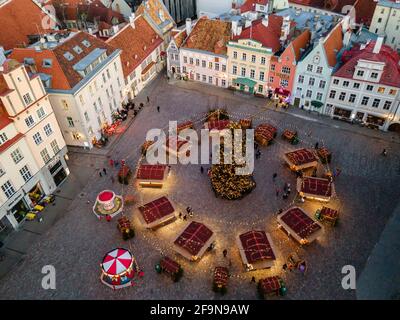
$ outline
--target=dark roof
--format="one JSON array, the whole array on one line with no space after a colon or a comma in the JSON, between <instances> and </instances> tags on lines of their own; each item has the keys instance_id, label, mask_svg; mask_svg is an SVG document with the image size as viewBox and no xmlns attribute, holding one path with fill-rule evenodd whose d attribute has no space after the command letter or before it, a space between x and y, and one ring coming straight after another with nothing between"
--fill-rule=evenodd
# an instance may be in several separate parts
<instances>
[{"instance_id":1,"label":"dark roof","mask_svg":"<svg viewBox=\"0 0 400 320\"><path fill-rule=\"evenodd\" d=\"M168 200L165 196L160 198L146 204L138 208L143 217L143 218L147 224L149 224L161 219L164 217L169 215L174 212L174 208L169 200Z\"/></svg>"},{"instance_id":2,"label":"dark roof","mask_svg":"<svg viewBox=\"0 0 400 320\"><path fill-rule=\"evenodd\" d=\"M268 259L275 260L275 255L271 246L268 240L266 233L263 231L249 231L239 236L244 251L248 262L252 263Z\"/></svg>"},{"instance_id":3,"label":"dark roof","mask_svg":"<svg viewBox=\"0 0 400 320\"><path fill-rule=\"evenodd\" d=\"M211 237L212 237L213 233L210 229L203 224L198 222L192 221L187 227L180 235L175 241L174 243L184 249L192 255L194 256L197 255Z\"/></svg>"},{"instance_id":4,"label":"dark roof","mask_svg":"<svg viewBox=\"0 0 400 320\"><path fill-rule=\"evenodd\" d=\"M154 180L162 180L164 179L164 175L167 167L166 165L146 165L142 164L138 169L137 174L137 179Z\"/></svg>"},{"instance_id":5,"label":"dark roof","mask_svg":"<svg viewBox=\"0 0 400 320\"><path fill-rule=\"evenodd\" d=\"M309 236L315 232L321 229L320 225L308 216L304 211L297 207L293 207L295 208L290 209L282 214L280 218L290 229L303 239L307 238Z\"/></svg>"},{"instance_id":6,"label":"dark roof","mask_svg":"<svg viewBox=\"0 0 400 320\"><path fill-rule=\"evenodd\" d=\"M318 178L310 177L304 177L301 182L301 189L300 191L305 193L310 194L329 197L332 195L332 183L327 179Z\"/></svg>"},{"instance_id":7,"label":"dark roof","mask_svg":"<svg viewBox=\"0 0 400 320\"><path fill-rule=\"evenodd\" d=\"M313 152L307 149L301 149L286 153L285 156L295 165L301 165L312 162L317 161L317 158Z\"/></svg>"}]
</instances>

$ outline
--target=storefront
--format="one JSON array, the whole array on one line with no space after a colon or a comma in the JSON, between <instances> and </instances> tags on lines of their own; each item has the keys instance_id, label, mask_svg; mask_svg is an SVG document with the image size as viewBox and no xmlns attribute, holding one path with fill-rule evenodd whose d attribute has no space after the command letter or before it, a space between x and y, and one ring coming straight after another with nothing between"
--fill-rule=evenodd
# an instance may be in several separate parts
<instances>
[{"instance_id":1,"label":"storefront","mask_svg":"<svg viewBox=\"0 0 400 320\"><path fill-rule=\"evenodd\" d=\"M333 114L333 118L342 119L350 120L351 114L351 110L343 109L344 108L335 107L334 110Z\"/></svg>"},{"instance_id":2,"label":"storefront","mask_svg":"<svg viewBox=\"0 0 400 320\"><path fill-rule=\"evenodd\" d=\"M30 208L25 199L25 198L22 197L20 200L18 200L16 204L14 204L10 210L10 214L14 217L18 224L20 224L24 219L26 215L30 210Z\"/></svg>"},{"instance_id":3,"label":"storefront","mask_svg":"<svg viewBox=\"0 0 400 320\"><path fill-rule=\"evenodd\" d=\"M366 121L367 124L378 127L382 127L385 123L385 119L381 117L376 116L369 114L368 114L365 121Z\"/></svg>"},{"instance_id":4,"label":"storefront","mask_svg":"<svg viewBox=\"0 0 400 320\"><path fill-rule=\"evenodd\" d=\"M49 171L52 176L56 186L58 186L66 179L67 175L67 173L62 163L61 159L57 158L59 159L56 159L55 163L49 166Z\"/></svg>"},{"instance_id":5,"label":"storefront","mask_svg":"<svg viewBox=\"0 0 400 320\"><path fill-rule=\"evenodd\" d=\"M45 194L41 185L39 181L28 193L28 195L33 205L33 206L37 204L45 195Z\"/></svg>"}]
</instances>

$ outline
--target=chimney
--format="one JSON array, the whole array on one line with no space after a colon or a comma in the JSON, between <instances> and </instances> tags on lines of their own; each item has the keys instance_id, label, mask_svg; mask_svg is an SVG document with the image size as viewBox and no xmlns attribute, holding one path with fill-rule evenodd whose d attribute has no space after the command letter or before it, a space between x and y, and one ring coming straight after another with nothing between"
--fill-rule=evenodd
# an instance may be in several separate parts
<instances>
[{"instance_id":1,"label":"chimney","mask_svg":"<svg viewBox=\"0 0 400 320\"><path fill-rule=\"evenodd\" d=\"M186 21L186 30L187 36L189 36L192 30L192 20L189 18L187 18Z\"/></svg>"},{"instance_id":2,"label":"chimney","mask_svg":"<svg viewBox=\"0 0 400 320\"><path fill-rule=\"evenodd\" d=\"M118 25L114 25L112 28L113 32L114 35L118 33L119 29Z\"/></svg>"},{"instance_id":3,"label":"chimney","mask_svg":"<svg viewBox=\"0 0 400 320\"><path fill-rule=\"evenodd\" d=\"M233 20L235 21L232 21L232 32L233 36L237 36L239 34L238 32L239 22L237 20Z\"/></svg>"},{"instance_id":4,"label":"chimney","mask_svg":"<svg viewBox=\"0 0 400 320\"><path fill-rule=\"evenodd\" d=\"M92 35L93 35L93 29L92 28L88 28L88 33Z\"/></svg>"},{"instance_id":5,"label":"chimney","mask_svg":"<svg viewBox=\"0 0 400 320\"><path fill-rule=\"evenodd\" d=\"M262 22L262 24L266 27L268 27L268 16L264 16L266 17L263 17Z\"/></svg>"},{"instance_id":6,"label":"chimney","mask_svg":"<svg viewBox=\"0 0 400 320\"><path fill-rule=\"evenodd\" d=\"M383 37L378 37L378 39L376 41L373 51L373 53L379 53L381 49L383 42Z\"/></svg>"},{"instance_id":7,"label":"chimney","mask_svg":"<svg viewBox=\"0 0 400 320\"><path fill-rule=\"evenodd\" d=\"M135 14L133 11L129 17L129 23L134 27Z\"/></svg>"}]
</instances>

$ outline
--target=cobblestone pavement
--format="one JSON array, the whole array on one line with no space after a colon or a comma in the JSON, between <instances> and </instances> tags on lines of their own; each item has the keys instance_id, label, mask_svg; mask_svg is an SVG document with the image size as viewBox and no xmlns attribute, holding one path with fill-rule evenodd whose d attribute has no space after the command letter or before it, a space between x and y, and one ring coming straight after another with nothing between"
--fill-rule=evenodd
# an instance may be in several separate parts
<instances>
[{"instance_id":1,"label":"cobblestone pavement","mask_svg":"<svg viewBox=\"0 0 400 320\"><path fill-rule=\"evenodd\" d=\"M200 114L217 105L226 107L232 116L254 115L254 124L268 122L278 127L280 134L284 128L297 128L302 142L295 147L277 137L274 144L262 150L261 158L256 160L254 176L257 184L256 189L244 199L232 202L215 198L206 174L201 174L199 166L174 165L167 184L163 189L139 190L135 184L123 188L116 182L112 185L110 176L117 173L109 168L107 177L100 177L94 170L82 192L85 196L75 198L62 218L32 246L25 259L0 281L0 298L8 299L257 299L256 286L251 281L252 276L259 278L278 274L286 280L288 293L285 299L355 299L355 292L343 290L341 286L341 267L351 263L361 273L371 252L399 200L400 160L399 145L387 134L374 132L305 113L273 111L264 100L238 96L226 91L221 94L213 88L196 85L171 85L160 79L150 94L150 102L121 138L111 149L108 155L115 159L125 159L129 166L135 167L140 159L140 147L148 130L167 126L169 120L200 119ZM295 200L294 191L288 201L275 196L275 190L286 182L295 185L295 176L285 167L282 157L283 153L297 148L313 146L318 141L333 151L333 166L343 169L336 182L337 198L331 204L339 208L341 217L339 225L334 228L327 228L322 238L306 247L301 247L276 227L276 210L287 207ZM98 221L92 212L93 202L100 191L110 187L119 194L135 193L139 203L149 201L161 195L168 195L182 211L189 204L195 212L194 219L206 223L217 235L217 245L215 250L205 255L199 262L191 263L173 252L171 243L185 224L179 220L155 231L144 230L140 225L133 207L128 207L125 213L133 218L137 235L129 242L123 242L114 222ZM118 246L130 248L145 274L133 288L112 291L100 283L100 262L106 252ZM277 249L278 266L268 270L246 273L243 269L235 241L239 234L254 228L267 230L271 235ZM166 276L157 274L153 268L162 254L168 254L183 265L184 275L180 282L174 283ZM212 292L212 271L216 265L228 265L230 259L232 263L227 295L221 297ZM305 275L283 271L281 267L288 254L296 250L308 262L309 268ZM43 290L41 286L43 265L54 265L57 272L57 290ZM312 213L322 204L308 201L301 206ZM83 160L87 164L73 173L79 176L80 170L88 170L89 160ZM387 157L380 156L383 147L390 151ZM275 185L271 179L274 172L279 174ZM104 156L96 166L100 167L108 160ZM224 259L222 251L228 249L228 257ZM203 123L198 121L195 128L200 129ZM145 100L142 94L137 101ZM80 158L74 160L79 165ZM160 105L160 112L155 108Z\"/></svg>"}]
</instances>

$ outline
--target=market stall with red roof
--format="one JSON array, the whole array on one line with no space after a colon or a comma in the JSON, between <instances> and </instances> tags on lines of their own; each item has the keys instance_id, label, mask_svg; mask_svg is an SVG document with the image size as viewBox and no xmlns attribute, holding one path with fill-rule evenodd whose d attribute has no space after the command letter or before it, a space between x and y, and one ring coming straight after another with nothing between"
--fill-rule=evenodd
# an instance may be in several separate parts
<instances>
[{"instance_id":1,"label":"market stall with red roof","mask_svg":"<svg viewBox=\"0 0 400 320\"><path fill-rule=\"evenodd\" d=\"M281 295L281 296L285 294L286 293L286 289L285 284L282 279L278 276L274 276L265 278L259 280L258 285L258 290L260 294L263 298L267 298L269 296L274 295L278 296Z\"/></svg>"},{"instance_id":2,"label":"market stall with red roof","mask_svg":"<svg viewBox=\"0 0 400 320\"><path fill-rule=\"evenodd\" d=\"M276 258L274 246L272 241L270 235L263 231L257 231L253 230L239 235L237 242L239 249L240 255L247 271L259 269L270 268L274 266Z\"/></svg>"},{"instance_id":3,"label":"market stall with red roof","mask_svg":"<svg viewBox=\"0 0 400 320\"><path fill-rule=\"evenodd\" d=\"M303 170L308 168L317 167L318 163L318 160L314 153L310 150L303 148L305 149L300 149L290 152L284 154L284 158L286 162L289 166L291 170L296 171Z\"/></svg>"},{"instance_id":4,"label":"market stall with red roof","mask_svg":"<svg viewBox=\"0 0 400 320\"><path fill-rule=\"evenodd\" d=\"M100 279L102 283L115 290L134 285L133 281L135 274L138 270L136 262L130 251L126 249L122 248L116 248L107 253L104 257L101 264L102 272Z\"/></svg>"},{"instance_id":5,"label":"market stall with red roof","mask_svg":"<svg viewBox=\"0 0 400 320\"><path fill-rule=\"evenodd\" d=\"M153 229L169 222L176 218L177 212L172 204L167 197L164 196L162 197L143 205L138 208L139 213L138 217L143 226L149 229Z\"/></svg>"},{"instance_id":6,"label":"market stall with red roof","mask_svg":"<svg viewBox=\"0 0 400 320\"><path fill-rule=\"evenodd\" d=\"M255 140L261 145L266 145L272 142L272 140L276 137L277 131L277 129L271 125L267 124L259 124L255 130Z\"/></svg>"},{"instance_id":7,"label":"market stall with red roof","mask_svg":"<svg viewBox=\"0 0 400 320\"><path fill-rule=\"evenodd\" d=\"M184 122L183 122L177 125L177 133L178 133L186 129L193 129L193 122L191 121L186 121Z\"/></svg>"},{"instance_id":8,"label":"market stall with red roof","mask_svg":"<svg viewBox=\"0 0 400 320\"><path fill-rule=\"evenodd\" d=\"M334 184L328 179L313 177L304 177L297 179L297 190L300 196L309 199L323 201L328 202L331 198L334 192Z\"/></svg>"},{"instance_id":9,"label":"market stall with red roof","mask_svg":"<svg viewBox=\"0 0 400 320\"><path fill-rule=\"evenodd\" d=\"M210 121L209 121L204 124L205 128L206 129L210 130L210 134L223 134L223 131L221 130L228 129L231 123L231 121L229 120L212 120Z\"/></svg>"},{"instance_id":10,"label":"market stall with red roof","mask_svg":"<svg viewBox=\"0 0 400 320\"><path fill-rule=\"evenodd\" d=\"M137 171L136 178L140 186L145 187L155 187L162 188L168 176L169 171L169 167L166 165L155 165L141 164Z\"/></svg>"},{"instance_id":11,"label":"market stall with red roof","mask_svg":"<svg viewBox=\"0 0 400 320\"><path fill-rule=\"evenodd\" d=\"M219 291L223 294L226 289L226 287L228 282L229 276L229 272L227 268L225 267L217 266L214 270L214 277L213 281L214 291Z\"/></svg>"},{"instance_id":12,"label":"market stall with red roof","mask_svg":"<svg viewBox=\"0 0 400 320\"><path fill-rule=\"evenodd\" d=\"M177 156L177 157L181 155L187 154L187 152L190 152L191 142L178 136L174 136L168 138L165 145L163 147L167 152L167 154L171 154Z\"/></svg>"},{"instance_id":13,"label":"market stall with red roof","mask_svg":"<svg viewBox=\"0 0 400 320\"><path fill-rule=\"evenodd\" d=\"M177 252L189 260L195 261L201 258L214 241L215 239L215 234L208 227L203 224L198 222L193 221L188 223L188 224L176 239L174 242L174 248L176 252Z\"/></svg>"},{"instance_id":14,"label":"market stall with red roof","mask_svg":"<svg viewBox=\"0 0 400 320\"><path fill-rule=\"evenodd\" d=\"M306 244L310 243L315 240L322 235L323 231L323 226L318 222L314 220L302 209L298 207L293 207L280 214L277 219L279 227L283 228L287 233L295 239L301 244Z\"/></svg>"}]
</instances>

